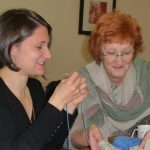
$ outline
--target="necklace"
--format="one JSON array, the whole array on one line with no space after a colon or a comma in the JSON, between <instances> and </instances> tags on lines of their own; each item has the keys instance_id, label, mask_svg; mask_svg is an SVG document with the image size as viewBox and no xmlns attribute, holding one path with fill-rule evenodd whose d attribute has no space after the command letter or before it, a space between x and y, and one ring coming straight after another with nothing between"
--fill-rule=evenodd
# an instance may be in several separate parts
<instances>
[{"instance_id":1,"label":"necklace","mask_svg":"<svg viewBox=\"0 0 150 150\"><path fill-rule=\"evenodd\" d=\"M33 102L31 97L30 92L28 88L27 87L22 97L18 98L21 103L23 106L27 114L30 121L33 122L35 119L35 114Z\"/></svg>"}]
</instances>

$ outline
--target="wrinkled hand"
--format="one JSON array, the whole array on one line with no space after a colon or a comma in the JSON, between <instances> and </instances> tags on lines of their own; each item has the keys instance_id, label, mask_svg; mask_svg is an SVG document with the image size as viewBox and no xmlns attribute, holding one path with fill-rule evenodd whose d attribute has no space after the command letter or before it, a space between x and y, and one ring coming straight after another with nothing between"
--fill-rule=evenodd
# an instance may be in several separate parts
<instances>
[{"instance_id":1,"label":"wrinkled hand","mask_svg":"<svg viewBox=\"0 0 150 150\"><path fill-rule=\"evenodd\" d=\"M96 125L92 124L89 128L89 138L91 150L99 150L99 148L98 143L102 141L103 139L103 137L100 132L98 127Z\"/></svg>"},{"instance_id":2,"label":"wrinkled hand","mask_svg":"<svg viewBox=\"0 0 150 150\"><path fill-rule=\"evenodd\" d=\"M76 72L75 72L67 79L62 80L58 86L56 88L52 96L49 101L49 103L50 103L56 107L60 110L62 110L63 109L65 105L69 103L70 107L72 106L77 107L77 106L84 98L87 94L86 83L85 78L84 78Z\"/></svg>"},{"instance_id":3,"label":"wrinkled hand","mask_svg":"<svg viewBox=\"0 0 150 150\"><path fill-rule=\"evenodd\" d=\"M139 148L144 148L145 145L147 140L150 138L150 130L148 131L147 131L145 135L142 140L142 141L139 146Z\"/></svg>"}]
</instances>

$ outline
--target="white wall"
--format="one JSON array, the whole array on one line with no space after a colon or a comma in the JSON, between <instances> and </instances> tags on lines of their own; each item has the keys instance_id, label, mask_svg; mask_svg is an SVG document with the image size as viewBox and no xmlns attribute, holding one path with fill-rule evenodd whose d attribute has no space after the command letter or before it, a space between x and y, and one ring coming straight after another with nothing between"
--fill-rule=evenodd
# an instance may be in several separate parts
<instances>
[{"instance_id":1,"label":"white wall","mask_svg":"<svg viewBox=\"0 0 150 150\"><path fill-rule=\"evenodd\" d=\"M141 54L141 58L142 57L148 60L150 59L150 39L149 41L150 35L149 37L150 31L150 15L149 17L150 11L149 7L150 5L150 1L148 0L117 0L117 8L121 9L124 12L130 14L136 18L142 29L142 33L143 37L145 50L143 54Z\"/></svg>"},{"instance_id":2,"label":"white wall","mask_svg":"<svg viewBox=\"0 0 150 150\"><path fill-rule=\"evenodd\" d=\"M55 80L63 77L66 72L70 73L78 69L91 61L91 60L86 50L88 38L88 36L78 34L79 7L79 0L23 0L1 0L0 5L0 12L1 12L9 8L24 7L35 10L39 13L52 25L53 29L53 40L51 48L52 55L52 59L47 63L46 67L47 71L46 73L47 81L42 80L43 84L52 80ZM148 7L150 6L150 0L117 0L117 8L133 16L137 19L143 30L143 34L145 46L145 53L141 56L149 60L150 56L150 51L149 53L150 46L149 37L148 37L150 30L150 22L149 15L150 11Z\"/></svg>"}]
</instances>

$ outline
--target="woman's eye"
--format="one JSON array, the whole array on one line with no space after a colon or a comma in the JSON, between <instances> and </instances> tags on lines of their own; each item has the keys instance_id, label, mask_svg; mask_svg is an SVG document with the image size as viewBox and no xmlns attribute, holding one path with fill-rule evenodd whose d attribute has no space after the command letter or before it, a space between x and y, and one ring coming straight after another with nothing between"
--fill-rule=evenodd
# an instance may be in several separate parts
<instances>
[{"instance_id":1,"label":"woman's eye","mask_svg":"<svg viewBox=\"0 0 150 150\"><path fill-rule=\"evenodd\" d=\"M107 52L108 55L116 55L116 52Z\"/></svg>"},{"instance_id":2,"label":"woman's eye","mask_svg":"<svg viewBox=\"0 0 150 150\"><path fill-rule=\"evenodd\" d=\"M130 51L126 52L123 52L124 55L129 55L130 53Z\"/></svg>"},{"instance_id":3,"label":"woman's eye","mask_svg":"<svg viewBox=\"0 0 150 150\"><path fill-rule=\"evenodd\" d=\"M42 49L42 46L36 46L36 48L41 49Z\"/></svg>"}]
</instances>

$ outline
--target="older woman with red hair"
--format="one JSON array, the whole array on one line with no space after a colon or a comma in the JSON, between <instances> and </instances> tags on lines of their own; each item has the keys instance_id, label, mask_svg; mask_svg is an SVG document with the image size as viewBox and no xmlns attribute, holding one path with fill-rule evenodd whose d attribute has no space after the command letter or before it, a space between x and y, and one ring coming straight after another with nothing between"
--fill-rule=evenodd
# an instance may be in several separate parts
<instances>
[{"instance_id":1,"label":"older woman with red hair","mask_svg":"<svg viewBox=\"0 0 150 150\"><path fill-rule=\"evenodd\" d=\"M84 67L79 72L86 77L88 83L88 87L90 92L86 99L78 109L80 114L74 125L71 136L72 145L76 148L84 148L90 146L94 150L99 149L97 141L101 141L102 137L107 138L115 135L116 136L123 135L130 136L134 128L139 124L143 124L150 121L150 94L149 90L150 86L150 62L147 62L138 58L137 59L137 54L143 51L143 43L141 33L141 29L136 20L132 17L119 11L112 12L106 13L99 18L96 23L94 29L91 34L89 41L89 52L93 58L95 60ZM92 129L95 132L91 133L91 131L91 124L95 124L98 130ZM102 135L100 136L99 129Z\"/></svg>"}]
</instances>

